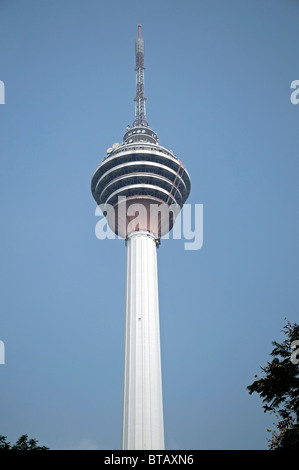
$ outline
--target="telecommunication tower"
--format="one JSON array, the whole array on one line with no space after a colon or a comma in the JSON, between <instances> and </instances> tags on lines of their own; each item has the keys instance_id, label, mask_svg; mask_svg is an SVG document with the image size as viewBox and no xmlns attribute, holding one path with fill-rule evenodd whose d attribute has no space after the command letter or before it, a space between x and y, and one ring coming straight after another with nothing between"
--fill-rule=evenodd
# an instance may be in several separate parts
<instances>
[{"instance_id":1,"label":"telecommunication tower","mask_svg":"<svg viewBox=\"0 0 299 470\"><path fill-rule=\"evenodd\" d=\"M162 236L172 229L176 217L189 195L191 186L189 174L180 160L170 151L160 145L157 135L149 125L146 119L144 80L144 41L141 35L141 25L138 25L138 37L135 42L136 72L135 118L132 127L128 125L121 144L115 143L107 150L107 154L92 176L91 187L93 197L105 215L109 226L118 236L125 239L127 254L125 348L123 402L122 449L153 449L164 450L164 431L161 365L157 257L157 250Z\"/></svg>"}]
</instances>

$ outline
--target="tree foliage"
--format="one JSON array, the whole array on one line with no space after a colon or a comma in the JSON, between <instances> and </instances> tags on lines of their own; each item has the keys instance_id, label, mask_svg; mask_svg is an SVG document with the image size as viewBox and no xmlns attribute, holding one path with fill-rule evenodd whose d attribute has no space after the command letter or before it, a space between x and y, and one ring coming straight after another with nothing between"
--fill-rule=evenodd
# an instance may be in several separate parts
<instances>
[{"instance_id":1,"label":"tree foliage","mask_svg":"<svg viewBox=\"0 0 299 470\"><path fill-rule=\"evenodd\" d=\"M29 439L27 434L24 434L19 437L15 444L11 445L10 442L7 442L7 437L2 435L0 435L0 450L50 450L45 446L38 446L37 443L37 439Z\"/></svg>"},{"instance_id":2,"label":"tree foliage","mask_svg":"<svg viewBox=\"0 0 299 470\"><path fill-rule=\"evenodd\" d=\"M292 324L288 320L282 331L286 337L283 342L279 343L274 340L272 344L274 347L271 353L272 360L267 362L267 365L261 368L262 373L260 378L255 374L256 380L250 385L247 388L250 394L255 392L259 394L263 401L264 412L273 413L278 420L274 425L274 430L268 429L272 434L269 440L269 447L271 450L284 449L299 449L299 366L298 362L299 350L299 327L296 323Z\"/></svg>"}]
</instances>

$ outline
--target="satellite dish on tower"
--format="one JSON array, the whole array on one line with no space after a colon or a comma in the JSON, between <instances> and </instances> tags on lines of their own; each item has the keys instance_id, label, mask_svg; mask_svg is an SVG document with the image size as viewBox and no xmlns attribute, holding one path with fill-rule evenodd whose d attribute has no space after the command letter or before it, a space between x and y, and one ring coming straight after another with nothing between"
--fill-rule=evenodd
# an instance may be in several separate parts
<instances>
[{"instance_id":1,"label":"satellite dish on tower","mask_svg":"<svg viewBox=\"0 0 299 470\"><path fill-rule=\"evenodd\" d=\"M107 153L111 153L113 150L113 148L111 147L107 149Z\"/></svg>"},{"instance_id":2,"label":"satellite dish on tower","mask_svg":"<svg viewBox=\"0 0 299 470\"><path fill-rule=\"evenodd\" d=\"M114 150L118 148L119 147L119 143L114 143L112 146L112 147Z\"/></svg>"}]
</instances>

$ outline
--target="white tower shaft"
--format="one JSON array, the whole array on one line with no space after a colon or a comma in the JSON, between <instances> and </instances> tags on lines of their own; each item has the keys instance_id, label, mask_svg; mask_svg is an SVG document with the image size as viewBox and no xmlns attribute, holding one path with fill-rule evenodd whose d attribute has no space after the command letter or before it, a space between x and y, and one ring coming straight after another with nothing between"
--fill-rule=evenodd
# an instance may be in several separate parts
<instances>
[{"instance_id":1,"label":"white tower shaft","mask_svg":"<svg viewBox=\"0 0 299 470\"><path fill-rule=\"evenodd\" d=\"M156 240L148 231L136 231L129 235L127 242L127 271L126 304L125 362L124 379L122 449L136 450L141 449L149 449L164 450L164 434L162 388L160 338L158 287Z\"/></svg>"}]
</instances>

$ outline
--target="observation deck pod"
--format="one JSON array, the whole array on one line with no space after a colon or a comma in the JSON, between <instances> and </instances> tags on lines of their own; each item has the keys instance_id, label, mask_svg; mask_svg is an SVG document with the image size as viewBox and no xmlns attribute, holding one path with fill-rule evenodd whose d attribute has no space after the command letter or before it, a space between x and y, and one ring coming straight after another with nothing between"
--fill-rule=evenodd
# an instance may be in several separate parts
<instances>
[{"instance_id":1,"label":"observation deck pod","mask_svg":"<svg viewBox=\"0 0 299 470\"><path fill-rule=\"evenodd\" d=\"M189 195L191 186L189 174L180 160L170 151L158 145L157 135L148 125L127 128L122 145L111 147L108 153L93 175L91 185L91 190L94 198L103 211L107 213L106 217L109 225L114 232L125 239L132 230L147 230L155 234L157 240L171 230L176 217ZM156 210L161 210L155 219ZM131 224L136 219L137 226Z\"/></svg>"}]
</instances>

